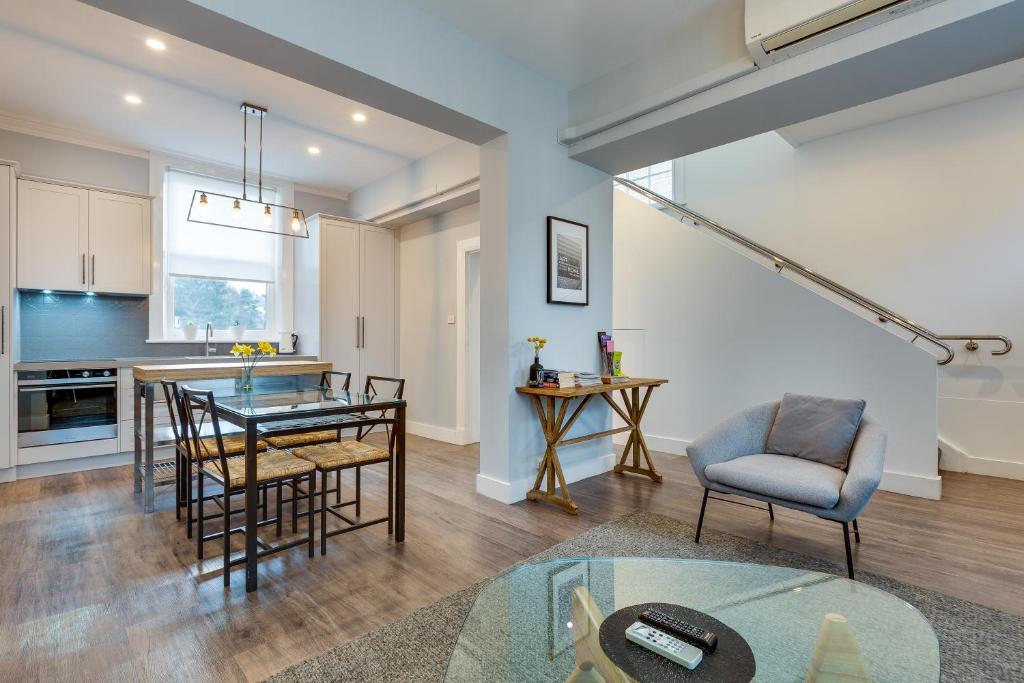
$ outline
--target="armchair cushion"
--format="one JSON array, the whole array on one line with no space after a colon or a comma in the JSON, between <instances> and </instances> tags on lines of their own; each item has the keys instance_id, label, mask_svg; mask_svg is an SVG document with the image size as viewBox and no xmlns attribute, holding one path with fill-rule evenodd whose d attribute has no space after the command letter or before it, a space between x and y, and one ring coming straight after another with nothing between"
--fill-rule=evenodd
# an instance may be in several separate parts
<instances>
[{"instance_id":1,"label":"armchair cushion","mask_svg":"<svg viewBox=\"0 0 1024 683\"><path fill-rule=\"evenodd\" d=\"M786 393L781 402L778 413L769 433L765 449L767 453L792 456L842 469L846 468L852 446L857 435L865 406L865 400L835 399Z\"/></svg>"},{"instance_id":2,"label":"armchair cushion","mask_svg":"<svg viewBox=\"0 0 1024 683\"><path fill-rule=\"evenodd\" d=\"M755 454L739 457L728 461L708 465L704 471L705 477L714 482L760 495L830 510L838 503L846 474L841 470L824 464L785 455L771 454Z\"/></svg>"}]
</instances>

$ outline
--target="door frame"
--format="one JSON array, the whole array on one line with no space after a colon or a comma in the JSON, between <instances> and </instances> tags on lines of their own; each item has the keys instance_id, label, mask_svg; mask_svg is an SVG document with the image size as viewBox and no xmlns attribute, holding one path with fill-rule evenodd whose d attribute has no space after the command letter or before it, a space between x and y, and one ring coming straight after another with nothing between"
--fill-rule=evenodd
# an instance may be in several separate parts
<instances>
[{"instance_id":1,"label":"door frame","mask_svg":"<svg viewBox=\"0 0 1024 683\"><path fill-rule=\"evenodd\" d=\"M480 237L457 241L456 275L457 279L456 286L457 317L456 324L457 348L456 379L456 445L468 445L468 407L467 398L468 392L467 381L468 377L467 364L468 360L466 351L468 311L467 265L470 254L480 252Z\"/></svg>"}]
</instances>

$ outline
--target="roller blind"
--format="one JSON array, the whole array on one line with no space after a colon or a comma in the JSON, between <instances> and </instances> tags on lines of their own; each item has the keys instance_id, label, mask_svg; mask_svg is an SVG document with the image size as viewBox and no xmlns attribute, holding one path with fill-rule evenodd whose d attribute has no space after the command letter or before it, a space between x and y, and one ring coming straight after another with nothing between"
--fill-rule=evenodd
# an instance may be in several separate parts
<instances>
[{"instance_id":1,"label":"roller blind","mask_svg":"<svg viewBox=\"0 0 1024 683\"><path fill-rule=\"evenodd\" d=\"M277 235L191 222L187 220L189 207L196 189L236 196L242 191L240 183L170 169L166 175L165 230L165 254L167 275L268 282L273 282L276 277L281 238ZM264 201L278 202L276 190L263 188ZM256 197L255 188L249 188L250 199Z\"/></svg>"}]
</instances>

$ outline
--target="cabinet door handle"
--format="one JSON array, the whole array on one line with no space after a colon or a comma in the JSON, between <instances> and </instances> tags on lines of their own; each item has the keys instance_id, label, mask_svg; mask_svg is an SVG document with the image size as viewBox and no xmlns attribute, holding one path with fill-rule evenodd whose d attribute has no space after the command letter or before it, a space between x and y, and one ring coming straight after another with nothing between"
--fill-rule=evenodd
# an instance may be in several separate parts
<instances>
[{"instance_id":1,"label":"cabinet door handle","mask_svg":"<svg viewBox=\"0 0 1024 683\"><path fill-rule=\"evenodd\" d=\"M91 276L91 284L94 285L96 284L96 257L94 253L91 258L91 263L92 269Z\"/></svg>"},{"instance_id":2,"label":"cabinet door handle","mask_svg":"<svg viewBox=\"0 0 1024 683\"><path fill-rule=\"evenodd\" d=\"M365 317L362 317L362 323L361 327L362 333L361 347L365 349L365 336L366 328Z\"/></svg>"},{"instance_id":3,"label":"cabinet door handle","mask_svg":"<svg viewBox=\"0 0 1024 683\"><path fill-rule=\"evenodd\" d=\"M0 356L6 355L6 306L0 306Z\"/></svg>"},{"instance_id":4,"label":"cabinet door handle","mask_svg":"<svg viewBox=\"0 0 1024 683\"><path fill-rule=\"evenodd\" d=\"M355 342L355 348L360 348L360 338L361 340L360 334L361 326L360 322L361 320L360 316L356 316L355 319L356 320L355 333L356 337Z\"/></svg>"},{"instance_id":5,"label":"cabinet door handle","mask_svg":"<svg viewBox=\"0 0 1024 683\"><path fill-rule=\"evenodd\" d=\"M84 252L82 255L82 285L86 285L86 255Z\"/></svg>"}]
</instances>

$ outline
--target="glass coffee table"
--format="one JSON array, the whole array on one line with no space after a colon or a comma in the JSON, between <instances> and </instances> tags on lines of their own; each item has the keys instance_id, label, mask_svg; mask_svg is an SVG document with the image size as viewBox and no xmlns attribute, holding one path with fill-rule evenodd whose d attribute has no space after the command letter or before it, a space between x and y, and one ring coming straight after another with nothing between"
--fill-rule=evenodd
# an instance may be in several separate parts
<instances>
[{"instance_id":1,"label":"glass coffee table","mask_svg":"<svg viewBox=\"0 0 1024 683\"><path fill-rule=\"evenodd\" d=\"M711 615L740 634L750 646L756 663L756 681L803 681L826 613L843 614L863 652L873 681L939 681L940 666L938 642L930 625L913 606L879 589L837 576L791 568L726 562L640 558L577 558L523 565L495 577L479 594L464 624L447 668L445 681L452 683L486 681L566 681L577 664L577 648L593 647L596 624L622 607L653 602L677 604ZM580 625L580 595L589 595L594 622ZM679 681L700 673L700 666L692 672L680 668Z\"/></svg>"}]
</instances>

